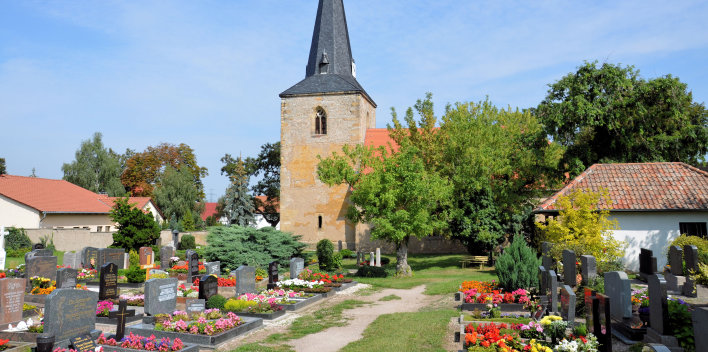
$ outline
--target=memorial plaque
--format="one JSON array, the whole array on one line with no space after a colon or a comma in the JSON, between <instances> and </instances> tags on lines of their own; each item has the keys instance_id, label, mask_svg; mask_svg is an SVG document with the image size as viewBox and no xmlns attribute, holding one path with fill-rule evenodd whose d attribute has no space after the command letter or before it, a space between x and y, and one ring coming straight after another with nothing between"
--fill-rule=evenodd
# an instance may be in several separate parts
<instances>
[{"instance_id":1,"label":"memorial plaque","mask_svg":"<svg viewBox=\"0 0 708 352\"><path fill-rule=\"evenodd\" d=\"M298 277L299 273L303 271L304 269L304 259L302 258L291 258L290 261L290 278L293 279Z\"/></svg>"},{"instance_id":2,"label":"memorial plaque","mask_svg":"<svg viewBox=\"0 0 708 352\"><path fill-rule=\"evenodd\" d=\"M199 313L203 312L206 308L206 300L202 299L188 299L186 302L186 312L191 315L193 313Z\"/></svg>"},{"instance_id":3,"label":"memorial plaque","mask_svg":"<svg viewBox=\"0 0 708 352\"><path fill-rule=\"evenodd\" d=\"M255 284L255 268L250 266L241 266L236 270L234 271L236 278L236 295L247 293L256 293Z\"/></svg>"},{"instance_id":4,"label":"memorial plaque","mask_svg":"<svg viewBox=\"0 0 708 352\"><path fill-rule=\"evenodd\" d=\"M273 289L277 287L276 283L279 281L279 266L278 262L274 261L270 263L269 264L268 270L269 280L267 285L267 289Z\"/></svg>"},{"instance_id":5,"label":"memorial plaque","mask_svg":"<svg viewBox=\"0 0 708 352\"><path fill-rule=\"evenodd\" d=\"M32 289L30 279L35 276L46 278L52 280L56 280L57 266L57 257L53 256L50 257L46 256L34 256L28 258L25 268L25 274L27 282L26 293Z\"/></svg>"},{"instance_id":6,"label":"memorial plaque","mask_svg":"<svg viewBox=\"0 0 708 352\"><path fill-rule=\"evenodd\" d=\"M95 327L95 323L96 317L95 313L98 297L96 292L72 289L56 289L46 297L45 304L44 333L54 335L57 342L68 339L72 337L90 333Z\"/></svg>"},{"instance_id":7,"label":"memorial plaque","mask_svg":"<svg viewBox=\"0 0 708 352\"><path fill-rule=\"evenodd\" d=\"M221 274L220 263L220 261L216 261L212 262L206 262L205 267L207 275L217 275L217 276Z\"/></svg>"},{"instance_id":8,"label":"memorial plaque","mask_svg":"<svg viewBox=\"0 0 708 352\"><path fill-rule=\"evenodd\" d=\"M84 247L81 252L82 266L85 268L95 269L98 268L98 248L92 247Z\"/></svg>"},{"instance_id":9,"label":"memorial plaque","mask_svg":"<svg viewBox=\"0 0 708 352\"><path fill-rule=\"evenodd\" d=\"M145 282L145 313L151 315L167 313L171 313L175 310L176 304L178 279L174 278L169 278L167 279L151 279Z\"/></svg>"},{"instance_id":10,"label":"memorial plaque","mask_svg":"<svg viewBox=\"0 0 708 352\"><path fill-rule=\"evenodd\" d=\"M218 293L218 280L216 276L210 275L204 275L200 277L199 286L199 299L207 300Z\"/></svg>"},{"instance_id":11,"label":"memorial plaque","mask_svg":"<svg viewBox=\"0 0 708 352\"><path fill-rule=\"evenodd\" d=\"M70 338L70 347L79 352L84 352L88 351L91 352L95 352L96 347L97 347L92 337L88 334L84 334L76 337Z\"/></svg>"},{"instance_id":12,"label":"memorial plaque","mask_svg":"<svg viewBox=\"0 0 708 352\"><path fill-rule=\"evenodd\" d=\"M56 283L56 288L76 288L76 280L79 272L75 269L69 268L61 268L57 270Z\"/></svg>"},{"instance_id":13,"label":"memorial plaque","mask_svg":"<svg viewBox=\"0 0 708 352\"><path fill-rule=\"evenodd\" d=\"M100 270L99 295L99 300L115 299L118 298L117 271L117 265L113 263L107 263L102 266Z\"/></svg>"},{"instance_id":14,"label":"memorial plaque","mask_svg":"<svg viewBox=\"0 0 708 352\"><path fill-rule=\"evenodd\" d=\"M5 324L17 322L22 320L24 299L26 282L25 279L19 278L7 278L0 280L0 324Z\"/></svg>"}]
</instances>

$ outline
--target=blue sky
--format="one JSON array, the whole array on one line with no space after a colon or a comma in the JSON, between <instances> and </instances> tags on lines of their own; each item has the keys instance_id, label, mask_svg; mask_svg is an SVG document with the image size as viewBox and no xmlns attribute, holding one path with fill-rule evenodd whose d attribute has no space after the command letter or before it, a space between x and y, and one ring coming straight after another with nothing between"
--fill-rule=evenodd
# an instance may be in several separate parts
<instances>
[{"instance_id":1,"label":"blue sky","mask_svg":"<svg viewBox=\"0 0 708 352\"><path fill-rule=\"evenodd\" d=\"M5 157L9 174L29 175L35 167L38 177L62 178L61 164L72 161L81 141L90 138L95 131L103 133L105 145L122 153L127 147L139 151L162 142L187 144L194 148L199 164L209 168L209 176L204 180L207 197L215 200L223 193L229 181L219 173L223 154L254 156L262 144L280 140L280 101L278 94L304 78L317 4L317 0L187 1L0 1L0 157ZM345 0L352 49L357 65L358 80L378 104L377 127L386 127L392 106L401 112L430 90L440 112L447 102L483 100L486 95L498 106L535 107L545 95L549 85L587 60L635 65L646 79L671 74L687 83L697 102L708 101L708 1L503 1Z\"/></svg>"}]
</instances>

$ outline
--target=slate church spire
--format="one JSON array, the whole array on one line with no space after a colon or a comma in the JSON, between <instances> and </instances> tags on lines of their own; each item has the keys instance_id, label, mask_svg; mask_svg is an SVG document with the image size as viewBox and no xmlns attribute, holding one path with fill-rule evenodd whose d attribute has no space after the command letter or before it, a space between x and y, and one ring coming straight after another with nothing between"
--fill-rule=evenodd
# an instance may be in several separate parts
<instances>
[{"instance_id":1,"label":"slate church spire","mask_svg":"<svg viewBox=\"0 0 708 352\"><path fill-rule=\"evenodd\" d=\"M356 69L352 55L345 13L343 0L319 0L318 7L306 71L306 78L280 94L281 98L285 97L316 94L321 93L342 93L357 92L361 93L375 106L375 104L356 79Z\"/></svg>"}]
</instances>

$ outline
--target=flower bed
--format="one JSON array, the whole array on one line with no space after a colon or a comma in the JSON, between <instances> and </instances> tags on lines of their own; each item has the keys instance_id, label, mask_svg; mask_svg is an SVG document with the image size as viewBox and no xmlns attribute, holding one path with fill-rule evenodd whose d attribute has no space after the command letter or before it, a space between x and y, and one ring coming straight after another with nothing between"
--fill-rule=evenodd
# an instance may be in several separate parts
<instances>
[{"instance_id":1,"label":"flower bed","mask_svg":"<svg viewBox=\"0 0 708 352\"><path fill-rule=\"evenodd\" d=\"M36 276L30 277L30 283L32 288L30 291L30 295L48 295L56 289L56 282L47 278Z\"/></svg>"},{"instance_id":2,"label":"flower bed","mask_svg":"<svg viewBox=\"0 0 708 352\"><path fill-rule=\"evenodd\" d=\"M82 269L78 269L77 278L75 279L83 281L95 279L97 276L97 271L96 269L92 269L80 268Z\"/></svg>"},{"instance_id":3,"label":"flower bed","mask_svg":"<svg viewBox=\"0 0 708 352\"><path fill-rule=\"evenodd\" d=\"M199 288L197 283L197 286L193 285L188 288L183 284L179 284L178 289L177 296L179 297L198 298L199 294Z\"/></svg>"},{"instance_id":4,"label":"flower bed","mask_svg":"<svg viewBox=\"0 0 708 352\"><path fill-rule=\"evenodd\" d=\"M224 308L227 311L243 315L259 317L266 319L273 319L285 314L281 304L289 303L288 299L284 297L267 297L269 296L246 293L236 298L232 298L227 301Z\"/></svg>"},{"instance_id":5,"label":"flower bed","mask_svg":"<svg viewBox=\"0 0 708 352\"><path fill-rule=\"evenodd\" d=\"M320 293L325 294L331 291L333 289L330 287L325 287L324 285L325 283L321 281L310 281L299 279L288 279L290 280L279 281L276 285L281 288L286 288L295 291L310 293Z\"/></svg>"},{"instance_id":6,"label":"flower bed","mask_svg":"<svg viewBox=\"0 0 708 352\"><path fill-rule=\"evenodd\" d=\"M155 325L145 323L128 326L126 328L126 332L132 332L137 334L149 336L153 335L159 338L167 337L172 339L179 338L186 344L195 344L199 346L212 349L217 345L222 343L235 337L262 326L263 320L258 318L248 317L240 317L240 324L228 330L210 335L202 334L192 334L188 332L177 332L161 330L157 330Z\"/></svg>"},{"instance_id":7,"label":"flower bed","mask_svg":"<svg viewBox=\"0 0 708 352\"><path fill-rule=\"evenodd\" d=\"M181 339L177 338L171 340L168 338L163 338L158 340L155 336L145 337L131 333L119 341L112 338L107 340L103 333L99 337L96 342L101 345L112 346L117 346L123 348L134 350L159 351L179 351L184 349L184 345Z\"/></svg>"},{"instance_id":8,"label":"flower bed","mask_svg":"<svg viewBox=\"0 0 708 352\"><path fill-rule=\"evenodd\" d=\"M119 300L113 300L111 301L115 304L119 304L118 303L120 299L123 299L127 301L127 305L130 306L144 306L144 295L131 295L123 294L119 296Z\"/></svg>"},{"instance_id":9,"label":"flower bed","mask_svg":"<svg viewBox=\"0 0 708 352\"><path fill-rule=\"evenodd\" d=\"M235 287L236 283L236 278L232 276L226 278L222 277L217 277L218 285L220 287ZM199 278L196 278L193 283L194 285L198 287L200 280Z\"/></svg>"},{"instance_id":10,"label":"flower bed","mask_svg":"<svg viewBox=\"0 0 708 352\"><path fill-rule=\"evenodd\" d=\"M473 289L477 290L478 293L491 293L495 290L497 290L498 285L496 281L477 281L474 280L470 281L464 281L461 285L459 291L464 292Z\"/></svg>"},{"instance_id":11,"label":"flower bed","mask_svg":"<svg viewBox=\"0 0 708 352\"><path fill-rule=\"evenodd\" d=\"M494 351L504 351L508 352L517 351L558 352L596 352L599 345L595 336L586 332L586 336L576 335L565 335L565 326L563 321L556 318L550 318L544 323L536 323L509 325L502 323L470 324L465 327L465 334L463 345L466 349L473 348ZM549 342L548 338L552 336L560 342Z\"/></svg>"}]
</instances>

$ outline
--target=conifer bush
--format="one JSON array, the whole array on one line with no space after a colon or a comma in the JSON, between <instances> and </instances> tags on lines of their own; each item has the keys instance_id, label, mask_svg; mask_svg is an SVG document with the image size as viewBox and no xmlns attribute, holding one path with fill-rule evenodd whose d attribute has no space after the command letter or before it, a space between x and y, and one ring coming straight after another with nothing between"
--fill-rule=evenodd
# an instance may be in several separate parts
<instances>
[{"instance_id":1,"label":"conifer bush","mask_svg":"<svg viewBox=\"0 0 708 352\"><path fill-rule=\"evenodd\" d=\"M186 234L182 236L182 237L179 245L181 250L194 249L196 248L195 236Z\"/></svg>"},{"instance_id":2,"label":"conifer bush","mask_svg":"<svg viewBox=\"0 0 708 352\"><path fill-rule=\"evenodd\" d=\"M326 239L321 239L317 244L317 254L319 266L320 270L325 271L332 271L337 269L334 256L334 248L333 244L330 240ZM341 258L340 261L341 264Z\"/></svg>"},{"instance_id":3,"label":"conifer bush","mask_svg":"<svg viewBox=\"0 0 708 352\"><path fill-rule=\"evenodd\" d=\"M516 235L512 242L497 259L495 268L499 279L500 285L503 289L510 292L520 288L529 288L537 286L538 282L537 273L540 261L533 249L528 246L523 236Z\"/></svg>"},{"instance_id":4,"label":"conifer bush","mask_svg":"<svg viewBox=\"0 0 708 352\"><path fill-rule=\"evenodd\" d=\"M212 296L207 300L206 304L206 308L209 309L214 309L214 308L222 310L224 309L227 299L224 297L218 294Z\"/></svg>"},{"instance_id":5,"label":"conifer bush","mask_svg":"<svg viewBox=\"0 0 708 352\"><path fill-rule=\"evenodd\" d=\"M146 271L140 268L139 257L138 253L134 250L130 250L129 255L129 260L130 266L126 273L126 278L128 282L133 283L141 283L145 281L146 275Z\"/></svg>"},{"instance_id":6,"label":"conifer bush","mask_svg":"<svg viewBox=\"0 0 708 352\"><path fill-rule=\"evenodd\" d=\"M267 267L270 262L276 261L282 266L288 266L290 258L300 256L306 244L299 242L301 236L279 231L272 227L266 227L259 229L233 225L231 226L212 227L208 229L209 233L207 237L208 246L204 251L204 257L208 261L220 261L222 267L237 268L242 265L247 265L257 267Z\"/></svg>"}]
</instances>

